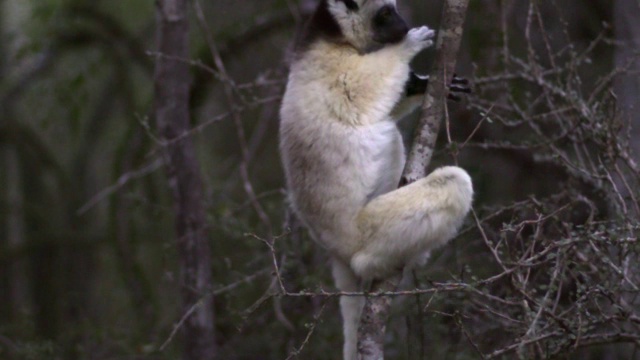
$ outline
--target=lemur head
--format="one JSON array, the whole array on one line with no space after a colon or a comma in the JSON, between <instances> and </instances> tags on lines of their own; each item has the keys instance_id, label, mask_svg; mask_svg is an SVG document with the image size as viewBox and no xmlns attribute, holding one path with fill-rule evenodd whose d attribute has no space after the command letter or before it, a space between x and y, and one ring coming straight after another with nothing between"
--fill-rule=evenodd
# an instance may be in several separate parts
<instances>
[{"instance_id":1,"label":"lemur head","mask_svg":"<svg viewBox=\"0 0 640 360\"><path fill-rule=\"evenodd\" d=\"M304 46L320 38L333 42L351 45L360 52L364 53L377 50L387 44L397 43L403 39L409 30L407 24L398 13L396 7L396 0L321 0L315 13L308 24L299 46Z\"/></svg>"}]
</instances>

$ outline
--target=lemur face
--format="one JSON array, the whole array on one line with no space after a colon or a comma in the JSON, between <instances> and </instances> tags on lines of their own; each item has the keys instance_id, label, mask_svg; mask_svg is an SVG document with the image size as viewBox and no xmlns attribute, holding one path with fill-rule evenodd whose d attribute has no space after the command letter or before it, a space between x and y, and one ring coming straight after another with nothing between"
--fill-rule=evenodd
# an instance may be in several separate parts
<instances>
[{"instance_id":1,"label":"lemur face","mask_svg":"<svg viewBox=\"0 0 640 360\"><path fill-rule=\"evenodd\" d=\"M373 51L387 44L397 43L403 39L409 30L407 24L397 12L395 0L328 0L327 5L329 12L335 20L339 28L344 41L352 45L361 52Z\"/></svg>"},{"instance_id":2,"label":"lemur face","mask_svg":"<svg viewBox=\"0 0 640 360\"><path fill-rule=\"evenodd\" d=\"M372 19L373 39L376 42L383 44L392 43L396 43L402 40L408 32L408 27L406 23L398 13L394 5L389 4L385 4L377 10Z\"/></svg>"}]
</instances>

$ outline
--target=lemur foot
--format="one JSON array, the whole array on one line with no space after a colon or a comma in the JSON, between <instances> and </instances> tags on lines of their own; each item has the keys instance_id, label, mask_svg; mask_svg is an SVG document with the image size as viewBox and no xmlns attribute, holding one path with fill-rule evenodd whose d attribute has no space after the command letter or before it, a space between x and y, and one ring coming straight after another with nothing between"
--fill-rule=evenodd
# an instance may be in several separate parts
<instances>
[{"instance_id":1,"label":"lemur foot","mask_svg":"<svg viewBox=\"0 0 640 360\"><path fill-rule=\"evenodd\" d=\"M420 75L411 71L406 86L406 95L411 96L419 94L423 94L426 90L429 79L429 75ZM455 101L460 101L461 99L460 95L464 93L471 93L472 91L467 78L459 77L455 74L448 87L449 89L448 99Z\"/></svg>"},{"instance_id":2,"label":"lemur foot","mask_svg":"<svg viewBox=\"0 0 640 360\"><path fill-rule=\"evenodd\" d=\"M463 93L467 93L467 94L472 92L468 79L462 77L458 77L455 73L449 87L450 91L448 95L448 99L455 101L459 101L462 99L459 95Z\"/></svg>"}]
</instances>

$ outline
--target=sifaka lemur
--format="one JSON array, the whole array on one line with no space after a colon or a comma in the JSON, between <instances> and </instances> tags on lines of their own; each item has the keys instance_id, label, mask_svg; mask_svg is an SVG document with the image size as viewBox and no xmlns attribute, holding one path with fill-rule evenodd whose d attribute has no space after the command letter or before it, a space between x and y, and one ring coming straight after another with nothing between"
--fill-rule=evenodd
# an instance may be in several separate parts
<instances>
[{"instance_id":1,"label":"sifaka lemur","mask_svg":"<svg viewBox=\"0 0 640 360\"><path fill-rule=\"evenodd\" d=\"M280 149L286 177L290 204L316 241L326 248L332 257L333 274L337 287L342 291L361 291L362 281L384 277L404 267L423 264L431 250L448 242L455 234L470 209L473 193L471 178L462 168L451 166L438 168L426 177L401 188L397 188L405 162L405 148L395 122L421 104L428 79L412 73L409 63L415 55L432 44L434 31L425 26L409 29L397 11L395 0L321 0L297 43L280 112ZM363 298L342 296L340 300L345 334L344 358L350 360L356 357L357 328L363 302ZM465 91L464 87L452 86L452 90Z\"/></svg>"}]
</instances>

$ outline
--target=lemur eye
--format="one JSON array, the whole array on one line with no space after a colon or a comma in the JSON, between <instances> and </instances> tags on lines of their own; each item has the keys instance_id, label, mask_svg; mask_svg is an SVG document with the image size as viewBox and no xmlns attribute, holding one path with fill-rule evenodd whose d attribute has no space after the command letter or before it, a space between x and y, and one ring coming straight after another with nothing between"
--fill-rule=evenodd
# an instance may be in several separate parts
<instances>
[{"instance_id":1,"label":"lemur eye","mask_svg":"<svg viewBox=\"0 0 640 360\"><path fill-rule=\"evenodd\" d=\"M386 6L379 9L374 18L374 22L379 25L383 25L388 23L392 21L394 16L394 8L390 6Z\"/></svg>"}]
</instances>

